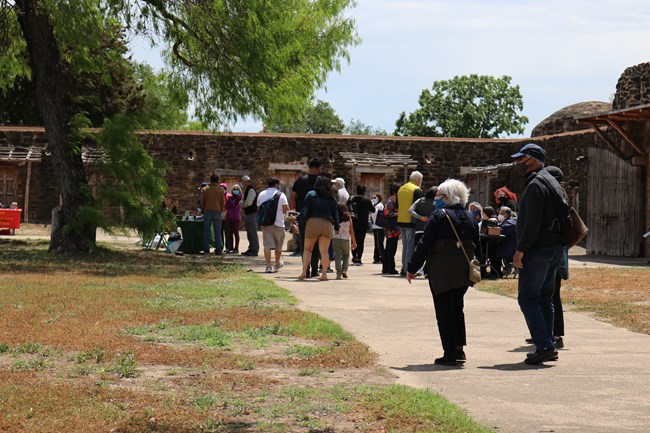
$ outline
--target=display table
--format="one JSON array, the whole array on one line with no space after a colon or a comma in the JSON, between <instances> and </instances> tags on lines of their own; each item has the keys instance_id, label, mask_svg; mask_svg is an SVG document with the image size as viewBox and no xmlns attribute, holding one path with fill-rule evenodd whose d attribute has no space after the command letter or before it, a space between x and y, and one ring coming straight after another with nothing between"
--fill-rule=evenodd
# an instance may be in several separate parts
<instances>
[{"instance_id":1,"label":"display table","mask_svg":"<svg viewBox=\"0 0 650 433\"><path fill-rule=\"evenodd\" d=\"M20 229L20 224L22 209L0 209L0 234L9 234L9 230L12 230L15 234L15 229Z\"/></svg>"},{"instance_id":2,"label":"display table","mask_svg":"<svg viewBox=\"0 0 650 433\"><path fill-rule=\"evenodd\" d=\"M178 251L189 254L197 254L203 250L203 229L204 225L203 221L181 221L177 221L177 226L181 229L183 241L178 249ZM214 247L214 233L211 227L211 238L210 245Z\"/></svg>"}]
</instances>

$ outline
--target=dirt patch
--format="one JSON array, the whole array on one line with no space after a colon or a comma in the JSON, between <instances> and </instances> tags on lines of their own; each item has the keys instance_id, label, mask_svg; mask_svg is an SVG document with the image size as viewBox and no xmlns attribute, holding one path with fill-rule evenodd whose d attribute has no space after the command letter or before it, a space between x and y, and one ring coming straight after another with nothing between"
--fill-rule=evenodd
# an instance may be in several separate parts
<instances>
[{"instance_id":1,"label":"dirt patch","mask_svg":"<svg viewBox=\"0 0 650 433\"><path fill-rule=\"evenodd\" d=\"M650 267L631 267L602 267L570 269L570 278L562 283L561 294L564 309L575 309L592 312L599 318L634 331L650 335ZM518 280L514 279L502 279L493 281L489 280L479 283L478 289L493 291L516 297Z\"/></svg>"}]
</instances>

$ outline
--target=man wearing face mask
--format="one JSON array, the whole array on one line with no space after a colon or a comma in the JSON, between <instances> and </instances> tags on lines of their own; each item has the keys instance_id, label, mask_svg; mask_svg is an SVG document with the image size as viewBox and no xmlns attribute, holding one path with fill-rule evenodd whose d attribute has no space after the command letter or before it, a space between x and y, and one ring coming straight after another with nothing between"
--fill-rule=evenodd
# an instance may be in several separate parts
<instances>
[{"instance_id":1,"label":"man wearing face mask","mask_svg":"<svg viewBox=\"0 0 650 433\"><path fill-rule=\"evenodd\" d=\"M553 330L554 313L552 300L554 291L556 274L563 263L563 248L557 224L557 216L553 200L556 194L561 194L561 188L559 184L544 167L546 152L537 144L525 144L520 151L510 156L515 160L515 170L524 177L525 187L519 203L519 212L517 222L517 248L513 260L513 266L519 270L518 291L518 302L525 319L536 348L525 360L525 364L538 364L558 358Z\"/></svg>"}]
</instances>

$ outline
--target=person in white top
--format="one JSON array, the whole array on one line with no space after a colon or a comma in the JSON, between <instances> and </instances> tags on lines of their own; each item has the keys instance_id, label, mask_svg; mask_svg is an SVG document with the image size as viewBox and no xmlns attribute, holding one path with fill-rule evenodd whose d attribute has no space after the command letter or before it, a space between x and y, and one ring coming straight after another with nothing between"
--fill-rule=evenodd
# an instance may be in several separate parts
<instances>
[{"instance_id":1,"label":"person in white top","mask_svg":"<svg viewBox=\"0 0 650 433\"><path fill-rule=\"evenodd\" d=\"M371 219L374 241L374 245L373 264L381 264L383 259L384 251L385 232L383 227L376 225L376 221L378 212L383 212L385 208L383 201L383 195L380 193L376 193L372 195L371 200L375 208L375 212L370 215Z\"/></svg>"},{"instance_id":2,"label":"person in white top","mask_svg":"<svg viewBox=\"0 0 650 433\"><path fill-rule=\"evenodd\" d=\"M332 180L334 189L337 193L337 203L347 205L350 198L350 195L345 186L345 182L343 178L339 177Z\"/></svg>"},{"instance_id":3,"label":"person in white top","mask_svg":"<svg viewBox=\"0 0 650 433\"><path fill-rule=\"evenodd\" d=\"M266 263L266 273L277 272L281 267L282 250L284 242L285 233L284 228L284 216L289 209L287 197L284 193L280 193L274 225L262 226L264 255ZM266 201L272 199L276 192L279 192L280 180L276 177L272 177L267 180L268 188L258 195L257 202L258 207ZM271 264L271 250L275 250L275 265Z\"/></svg>"},{"instance_id":4,"label":"person in white top","mask_svg":"<svg viewBox=\"0 0 650 433\"><path fill-rule=\"evenodd\" d=\"M356 249L356 240L352 222L351 214L346 206L342 204L337 205L340 223L340 228L335 234L332 240L332 246L334 251L336 274L336 279L348 278L347 271L348 271L351 249Z\"/></svg>"}]
</instances>

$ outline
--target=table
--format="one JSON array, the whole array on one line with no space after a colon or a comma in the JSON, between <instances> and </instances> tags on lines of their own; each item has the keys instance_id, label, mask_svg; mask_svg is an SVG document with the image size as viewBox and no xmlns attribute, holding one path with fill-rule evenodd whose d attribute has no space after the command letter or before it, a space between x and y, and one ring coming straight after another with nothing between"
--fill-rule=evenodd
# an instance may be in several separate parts
<instances>
[{"instance_id":1,"label":"table","mask_svg":"<svg viewBox=\"0 0 650 433\"><path fill-rule=\"evenodd\" d=\"M15 229L20 229L20 224L22 209L0 209L0 234L9 234L10 228L15 234Z\"/></svg>"},{"instance_id":2,"label":"table","mask_svg":"<svg viewBox=\"0 0 650 433\"><path fill-rule=\"evenodd\" d=\"M183 241L178 250L184 253L191 254L196 254L203 250L203 229L204 225L203 221L182 221L178 220L175 224L181 229ZM214 235L213 228L211 228L211 238L210 245L214 247Z\"/></svg>"}]
</instances>

